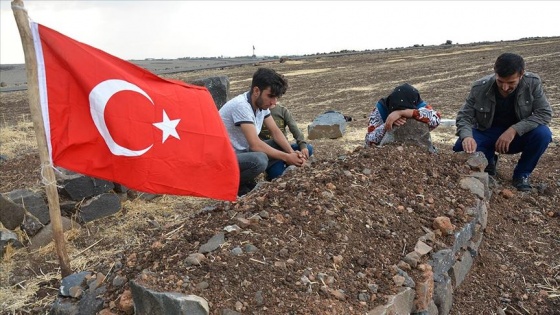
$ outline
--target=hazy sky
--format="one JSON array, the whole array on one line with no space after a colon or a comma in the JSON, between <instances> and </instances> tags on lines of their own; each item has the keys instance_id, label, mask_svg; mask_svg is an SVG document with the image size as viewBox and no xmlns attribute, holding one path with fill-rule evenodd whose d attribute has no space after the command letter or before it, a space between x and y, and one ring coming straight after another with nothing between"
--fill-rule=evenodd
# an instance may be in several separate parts
<instances>
[{"instance_id":1,"label":"hazy sky","mask_svg":"<svg viewBox=\"0 0 560 315\"><path fill-rule=\"evenodd\" d=\"M560 1L108 1L37 1L27 0L24 4L31 19L77 40L105 51L122 59L201 57L231 57L252 55L254 45L256 56L297 55L349 50L358 50L406 47L417 44L438 45L450 40L454 43L465 43L485 41L512 40L527 37L560 36L560 24L558 17L560 10ZM0 30L0 64L24 63L23 52L10 1L1 0Z\"/></svg>"}]
</instances>

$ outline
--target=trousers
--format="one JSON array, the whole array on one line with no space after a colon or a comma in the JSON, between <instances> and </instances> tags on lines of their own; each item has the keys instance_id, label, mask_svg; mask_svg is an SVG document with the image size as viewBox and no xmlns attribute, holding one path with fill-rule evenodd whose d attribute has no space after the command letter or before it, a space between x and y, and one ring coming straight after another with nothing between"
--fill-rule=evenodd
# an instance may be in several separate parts
<instances>
[{"instance_id":1,"label":"trousers","mask_svg":"<svg viewBox=\"0 0 560 315\"><path fill-rule=\"evenodd\" d=\"M545 151L552 140L552 133L548 126L544 125L540 125L531 131L526 133L522 136L516 135L510 144L507 154L511 154L522 153L513 172L513 178L529 177L537 165L540 158ZM502 127L492 127L483 131L477 129L473 129L473 137L477 144L477 151L482 152L490 163L493 163L495 155L495 145L498 139L508 128ZM462 139L458 139L453 147L453 151L458 152L463 151L462 144Z\"/></svg>"},{"instance_id":2,"label":"trousers","mask_svg":"<svg viewBox=\"0 0 560 315\"><path fill-rule=\"evenodd\" d=\"M236 152L240 173L240 184L243 185L253 182L258 175L266 171L267 179L271 180L282 175L287 166L286 163L281 160L273 159L269 159L267 155L263 152L245 151L243 152ZM265 142L275 149L282 150L273 139L265 140ZM309 143L307 146L310 157L313 153L313 148ZM299 150L298 144L292 144L291 146L293 150Z\"/></svg>"}]
</instances>

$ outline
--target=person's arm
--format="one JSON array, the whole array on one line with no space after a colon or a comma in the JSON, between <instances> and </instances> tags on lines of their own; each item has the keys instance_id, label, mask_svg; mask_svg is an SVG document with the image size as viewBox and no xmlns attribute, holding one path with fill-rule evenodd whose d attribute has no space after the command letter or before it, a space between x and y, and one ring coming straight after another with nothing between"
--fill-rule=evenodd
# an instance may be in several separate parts
<instances>
[{"instance_id":1,"label":"person's arm","mask_svg":"<svg viewBox=\"0 0 560 315\"><path fill-rule=\"evenodd\" d=\"M471 90L463 105L457 114L456 119L456 134L460 139L464 139L468 137L473 138L472 129L476 122L475 103L476 103L475 96L474 88L471 88Z\"/></svg>"},{"instance_id":2,"label":"person's arm","mask_svg":"<svg viewBox=\"0 0 560 315\"><path fill-rule=\"evenodd\" d=\"M396 110L390 113L387 118L385 122L385 130L389 131L392 130L393 126L401 126L405 124L406 123L406 119L411 118L412 118L415 110L411 109L405 109L403 110Z\"/></svg>"},{"instance_id":3,"label":"person's arm","mask_svg":"<svg viewBox=\"0 0 560 315\"><path fill-rule=\"evenodd\" d=\"M522 135L532 130L540 125L546 125L550 123L552 116L552 108L543 90L540 78L535 74L531 73L526 75L522 80L528 80L529 87L526 91L531 94L531 98L527 98L527 102L532 100L531 109L531 114L527 117L522 119L512 127L516 130L517 134ZM523 107L523 104L519 105Z\"/></svg>"},{"instance_id":4,"label":"person's arm","mask_svg":"<svg viewBox=\"0 0 560 315\"><path fill-rule=\"evenodd\" d=\"M433 109L430 105L427 105L413 111L413 118L418 121L428 124L428 125L431 131L432 130L439 126L441 120L441 116L440 113Z\"/></svg>"},{"instance_id":5,"label":"person's arm","mask_svg":"<svg viewBox=\"0 0 560 315\"><path fill-rule=\"evenodd\" d=\"M477 146L477 144L473 136L472 129L476 122L476 118L475 103L476 105L474 87L471 87L471 90L465 102L459 111L456 118L456 129L457 127L456 135L461 139L463 150L467 153L475 153Z\"/></svg>"},{"instance_id":6,"label":"person's arm","mask_svg":"<svg viewBox=\"0 0 560 315\"><path fill-rule=\"evenodd\" d=\"M298 127L296 122L293 118L291 114L288 110L284 108L283 113L283 117L285 124L288 128L292 134L300 150L307 149L307 143L303 134Z\"/></svg>"},{"instance_id":7,"label":"person's arm","mask_svg":"<svg viewBox=\"0 0 560 315\"><path fill-rule=\"evenodd\" d=\"M255 126L253 124L247 123L241 124L240 127L249 145L250 151L262 152L266 154L269 158L281 160L285 162L290 165L302 166L304 161L301 157L301 153L294 152L289 144L281 132L275 124L272 118L270 116L265 119L265 124L268 118L280 133L285 143L288 143L289 151L285 152L277 150L270 146L259 138L257 134ZM284 150L284 147L279 143L279 144ZM267 125L268 129L272 126Z\"/></svg>"},{"instance_id":8,"label":"person's arm","mask_svg":"<svg viewBox=\"0 0 560 315\"><path fill-rule=\"evenodd\" d=\"M365 138L365 142L366 146L378 145L381 141L386 132L384 122L379 112L376 107L375 107L371 113L370 113L367 131Z\"/></svg>"},{"instance_id":9,"label":"person's arm","mask_svg":"<svg viewBox=\"0 0 560 315\"><path fill-rule=\"evenodd\" d=\"M294 152L294 151L291 146L286 137L282 132L278 126L276 124L272 116L269 116L264 119L264 125L269 129L272 139L281 147L284 152L289 152L287 153Z\"/></svg>"}]
</instances>

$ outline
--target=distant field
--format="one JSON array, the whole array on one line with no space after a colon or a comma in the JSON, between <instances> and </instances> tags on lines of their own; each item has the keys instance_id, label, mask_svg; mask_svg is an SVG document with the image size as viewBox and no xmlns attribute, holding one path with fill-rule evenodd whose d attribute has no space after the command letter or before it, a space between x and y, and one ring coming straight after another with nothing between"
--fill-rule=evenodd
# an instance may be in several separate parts
<instances>
[{"instance_id":1,"label":"distant field","mask_svg":"<svg viewBox=\"0 0 560 315\"><path fill-rule=\"evenodd\" d=\"M152 60L131 60L131 62L156 74L167 74L205 69L210 69L233 66L237 65L241 65L270 60L270 58L260 58L241 57L237 58L219 58L196 59ZM26 74L25 64L4 64L0 66L0 82L2 86L0 92L22 90L26 88L27 81Z\"/></svg>"}]
</instances>

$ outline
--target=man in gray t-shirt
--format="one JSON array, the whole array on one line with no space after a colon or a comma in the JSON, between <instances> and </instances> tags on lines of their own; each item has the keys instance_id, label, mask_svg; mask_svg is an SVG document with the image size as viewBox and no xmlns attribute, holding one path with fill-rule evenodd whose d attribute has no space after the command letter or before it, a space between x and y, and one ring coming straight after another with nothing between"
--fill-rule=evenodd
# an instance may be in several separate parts
<instances>
[{"instance_id":1,"label":"man in gray t-shirt","mask_svg":"<svg viewBox=\"0 0 560 315\"><path fill-rule=\"evenodd\" d=\"M270 180L283 174L284 168L279 171L275 164L282 161L288 165L303 166L308 157L293 148L276 124L270 113L269 108L276 105L279 98L286 92L288 85L283 76L271 69L260 68L254 73L250 90L228 101L219 111L221 117L228 132L231 143L236 153L240 170L240 184L238 195L244 195L256 186L255 178L260 174L267 171L267 176ZM270 131L272 139L265 141L261 140L258 136L263 125Z\"/></svg>"}]
</instances>

